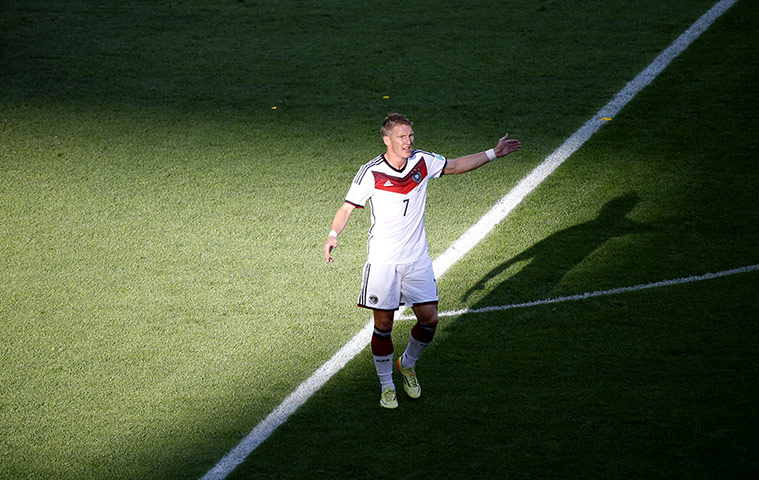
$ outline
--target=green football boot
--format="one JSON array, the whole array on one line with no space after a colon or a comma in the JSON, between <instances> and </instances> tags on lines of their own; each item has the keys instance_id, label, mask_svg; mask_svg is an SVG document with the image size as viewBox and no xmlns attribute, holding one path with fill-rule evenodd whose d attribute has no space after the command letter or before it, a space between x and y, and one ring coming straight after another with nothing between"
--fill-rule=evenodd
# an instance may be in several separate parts
<instances>
[{"instance_id":1,"label":"green football boot","mask_svg":"<svg viewBox=\"0 0 759 480\"><path fill-rule=\"evenodd\" d=\"M382 391L379 405L385 408L393 409L398 407L396 392L393 388L387 387Z\"/></svg>"},{"instance_id":2,"label":"green football boot","mask_svg":"<svg viewBox=\"0 0 759 480\"><path fill-rule=\"evenodd\" d=\"M404 390L408 395L410 397L415 399L420 397L421 393L421 388L416 375L414 367L408 368L402 366L401 360L402 356L397 359L396 365L403 377L403 384Z\"/></svg>"}]
</instances>

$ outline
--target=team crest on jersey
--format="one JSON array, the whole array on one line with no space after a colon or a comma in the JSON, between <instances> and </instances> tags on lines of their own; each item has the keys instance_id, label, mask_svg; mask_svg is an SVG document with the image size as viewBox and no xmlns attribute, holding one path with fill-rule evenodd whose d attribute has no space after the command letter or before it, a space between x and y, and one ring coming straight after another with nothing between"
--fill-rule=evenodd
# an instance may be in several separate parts
<instances>
[{"instance_id":1,"label":"team crest on jersey","mask_svg":"<svg viewBox=\"0 0 759 480\"><path fill-rule=\"evenodd\" d=\"M372 304L377 304L379 300L377 296L375 295L370 295L369 298L369 302Z\"/></svg>"},{"instance_id":2,"label":"team crest on jersey","mask_svg":"<svg viewBox=\"0 0 759 480\"><path fill-rule=\"evenodd\" d=\"M419 185L428 175L428 170L424 161L420 161L413 170L403 177L392 176L382 172L374 171L372 173L374 177L376 189L402 194L407 194Z\"/></svg>"}]
</instances>

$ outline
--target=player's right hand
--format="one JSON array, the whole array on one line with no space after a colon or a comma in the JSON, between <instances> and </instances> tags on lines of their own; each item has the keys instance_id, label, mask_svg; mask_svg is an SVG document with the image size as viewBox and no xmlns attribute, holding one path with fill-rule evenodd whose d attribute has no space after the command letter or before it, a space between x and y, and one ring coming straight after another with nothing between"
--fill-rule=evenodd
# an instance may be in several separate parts
<instances>
[{"instance_id":1,"label":"player's right hand","mask_svg":"<svg viewBox=\"0 0 759 480\"><path fill-rule=\"evenodd\" d=\"M337 247L337 238L333 236L329 236L324 246L324 250L325 256L327 263L333 262L333 259L331 255L332 250Z\"/></svg>"}]
</instances>

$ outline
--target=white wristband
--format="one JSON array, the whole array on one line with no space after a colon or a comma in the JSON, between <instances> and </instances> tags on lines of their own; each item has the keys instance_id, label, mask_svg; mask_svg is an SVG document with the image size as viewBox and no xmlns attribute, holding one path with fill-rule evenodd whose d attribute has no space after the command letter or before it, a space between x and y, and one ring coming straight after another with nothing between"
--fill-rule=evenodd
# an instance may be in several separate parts
<instances>
[{"instance_id":1,"label":"white wristband","mask_svg":"<svg viewBox=\"0 0 759 480\"><path fill-rule=\"evenodd\" d=\"M337 238L338 237L338 233L334 230L331 230L328 235L328 237L333 237Z\"/></svg>"},{"instance_id":2,"label":"white wristband","mask_svg":"<svg viewBox=\"0 0 759 480\"><path fill-rule=\"evenodd\" d=\"M496 153L495 155L494 149L491 148L485 152L489 160L490 161L491 161L497 158Z\"/></svg>"}]
</instances>

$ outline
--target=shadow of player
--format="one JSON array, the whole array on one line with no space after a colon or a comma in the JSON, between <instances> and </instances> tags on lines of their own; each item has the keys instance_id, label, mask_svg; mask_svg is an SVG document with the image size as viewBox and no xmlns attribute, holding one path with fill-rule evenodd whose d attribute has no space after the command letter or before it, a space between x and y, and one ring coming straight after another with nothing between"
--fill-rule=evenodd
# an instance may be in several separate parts
<instances>
[{"instance_id":1,"label":"shadow of player","mask_svg":"<svg viewBox=\"0 0 759 480\"><path fill-rule=\"evenodd\" d=\"M470 308L478 308L495 305L501 305L551 296L553 290L567 273L610 239L650 231L650 226L628 219L627 215L631 212L640 200L637 194L633 192L618 197L605 204L595 219L561 230L540 241L516 256L504 262L492 270L464 294L465 303L477 292L483 290L509 268L521 262L528 262L521 270L502 282Z\"/></svg>"}]
</instances>

